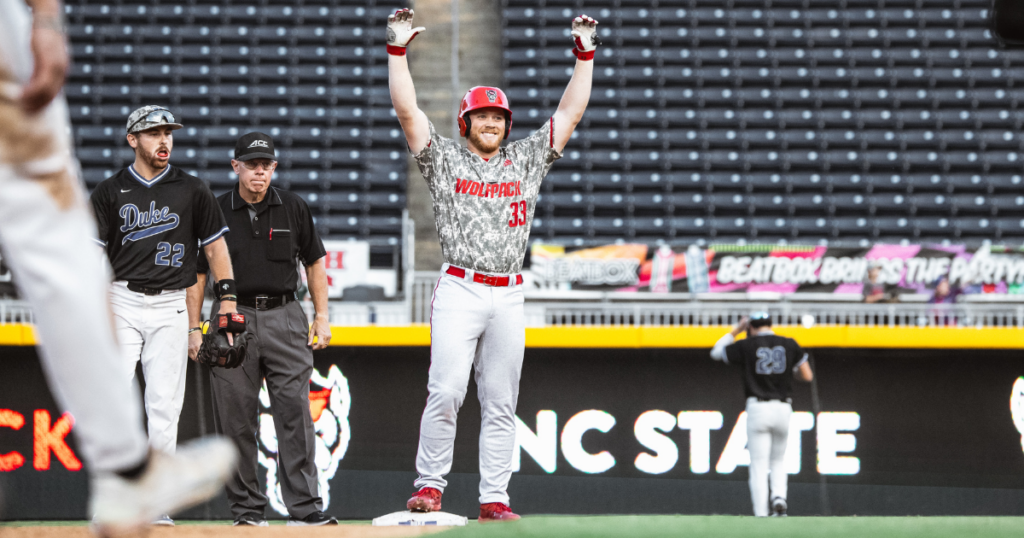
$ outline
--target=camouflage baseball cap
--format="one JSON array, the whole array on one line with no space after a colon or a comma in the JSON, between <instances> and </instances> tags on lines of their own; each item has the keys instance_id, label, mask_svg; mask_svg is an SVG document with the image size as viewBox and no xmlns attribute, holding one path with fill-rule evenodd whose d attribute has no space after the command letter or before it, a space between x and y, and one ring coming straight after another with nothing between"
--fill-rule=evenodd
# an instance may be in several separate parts
<instances>
[{"instance_id":1,"label":"camouflage baseball cap","mask_svg":"<svg viewBox=\"0 0 1024 538\"><path fill-rule=\"evenodd\" d=\"M180 123L176 123L175 119L168 109L164 107L152 105L148 105L135 110L128 118L126 130L128 134L144 131L155 127L168 126L173 130L179 129L183 127Z\"/></svg>"}]
</instances>

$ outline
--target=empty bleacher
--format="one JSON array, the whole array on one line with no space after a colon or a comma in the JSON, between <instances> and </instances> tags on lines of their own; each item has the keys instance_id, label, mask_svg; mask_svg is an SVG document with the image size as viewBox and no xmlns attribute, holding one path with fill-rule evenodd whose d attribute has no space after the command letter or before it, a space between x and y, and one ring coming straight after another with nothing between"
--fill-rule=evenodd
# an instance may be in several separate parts
<instances>
[{"instance_id":1,"label":"empty bleacher","mask_svg":"<svg viewBox=\"0 0 1024 538\"><path fill-rule=\"evenodd\" d=\"M356 238L370 241L371 251L390 261L392 249L401 242L401 216L406 204L407 149L388 96L384 27L387 15L396 8L369 0L356 5L338 1L309 6L287 1L234 4L218 0L193 0L182 2L66 0L66 13L74 63L66 87L77 147L85 181L90 188L134 160L123 131L128 114L140 105L157 104L169 107L186 128L176 131L171 163L205 179L218 194L236 182L229 163L236 138L254 129L273 135L280 158L274 184L300 193L312 208L319 231L326 238Z\"/></svg>"},{"instance_id":2,"label":"empty bleacher","mask_svg":"<svg viewBox=\"0 0 1024 538\"><path fill-rule=\"evenodd\" d=\"M597 49L591 106L545 183L534 221L533 239L580 245L625 241L685 243L692 241L803 242L856 245L878 240L1020 243L1024 237L1024 199L1021 195L1024 51L1002 48L987 30L989 0L844 0L603 0L503 0L504 81L516 118L511 139L524 136L554 112L574 65L569 32L571 18L583 12L598 19L603 45Z\"/></svg>"}]
</instances>

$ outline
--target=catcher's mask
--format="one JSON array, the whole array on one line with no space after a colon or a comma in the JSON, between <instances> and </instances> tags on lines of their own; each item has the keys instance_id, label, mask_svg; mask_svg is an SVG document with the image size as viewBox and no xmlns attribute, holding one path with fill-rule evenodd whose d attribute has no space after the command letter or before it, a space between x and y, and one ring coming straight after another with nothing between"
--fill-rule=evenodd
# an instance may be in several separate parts
<instances>
[{"instance_id":1,"label":"catcher's mask","mask_svg":"<svg viewBox=\"0 0 1024 538\"><path fill-rule=\"evenodd\" d=\"M772 325L772 321L768 312L762 311L755 311L750 314L749 319L749 323L750 327L755 328L770 326Z\"/></svg>"},{"instance_id":2,"label":"catcher's mask","mask_svg":"<svg viewBox=\"0 0 1024 538\"><path fill-rule=\"evenodd\" d=\"M509 137L512 122L511 118L512 112L507 97L500 88L479 86L470 89L462 99L458 116L458 122L461 136L466 137L471 130L471 119L465 115L473 110L490 107L496 107L505 110L505 127L504 140Z\"/></svg>"}]
</instances>

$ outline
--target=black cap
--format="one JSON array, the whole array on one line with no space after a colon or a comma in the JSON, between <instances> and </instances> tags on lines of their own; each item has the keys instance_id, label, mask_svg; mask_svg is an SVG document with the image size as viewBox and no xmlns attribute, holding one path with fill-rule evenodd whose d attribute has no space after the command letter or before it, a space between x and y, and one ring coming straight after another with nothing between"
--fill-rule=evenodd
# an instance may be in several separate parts
<instances>
[{"instance_id":1,"label":"black cap","mask_svg":"<svg viewBox=\"0 0 1024 538\"><path fill-rule=\"evenodd\" d=\"M234 151L234 159L240 161L246 161L254 159L267 159L276 160L273 139L269 136L265 134L257 132L251 132L240 137L236 143Z\"/></svg>"},{"instance_id":2,"label":"black cap","mask_svg":"<svg viewBox=\"0 0 1024 538\"><path fill-rule=\"evenodd\" d=\"M751 327L756 328L772 325L772 321L768 312L762 311L755 311L750 314L749 319L749 323Z\"/></svg>"}]
</instances>

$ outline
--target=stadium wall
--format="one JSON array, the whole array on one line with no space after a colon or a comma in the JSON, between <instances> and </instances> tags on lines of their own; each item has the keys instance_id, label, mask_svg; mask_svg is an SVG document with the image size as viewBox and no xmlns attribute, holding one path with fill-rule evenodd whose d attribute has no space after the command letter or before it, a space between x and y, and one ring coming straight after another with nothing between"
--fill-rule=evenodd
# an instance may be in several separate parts
<instances>
[{"instance_id":1,"label":"stadium wall","mask_svg":"<svg viewBox=\"0 0 1024 538\"><path fill-rule=\"evenodd\" d=\"M800 385L794 395L794 432L789 453L791 515L926 515L955 514L1024 515L1024 455L1021 444L1024 416L1024 359L1017 350L859 348L815 347L816 386ZM742 392L737 371L709 359L706 348L625 347L613 348L567 348L529 347L526 352L518 411L520 448L510 490L513 508L522 513L749 513ZM425 400L429 347L337 346L317 353L310 401L321 446L317 456L324 480L329 513L346 518L368 518L401 509L411 491L420 414ZM33 346L9 346L0 348L0 476L4 498L2 520L85 518L87 481L65 421L45 385ZM460 514L476 514L478 405L471 385L462 413L445 509ZM186 440L213 429L206 374L191 366L179 437ZM221 497L183 517L228 519L227 503ZM261 477L273 466L273 438L269 429L261 433Z\"/></svg>"}]
</instances>

